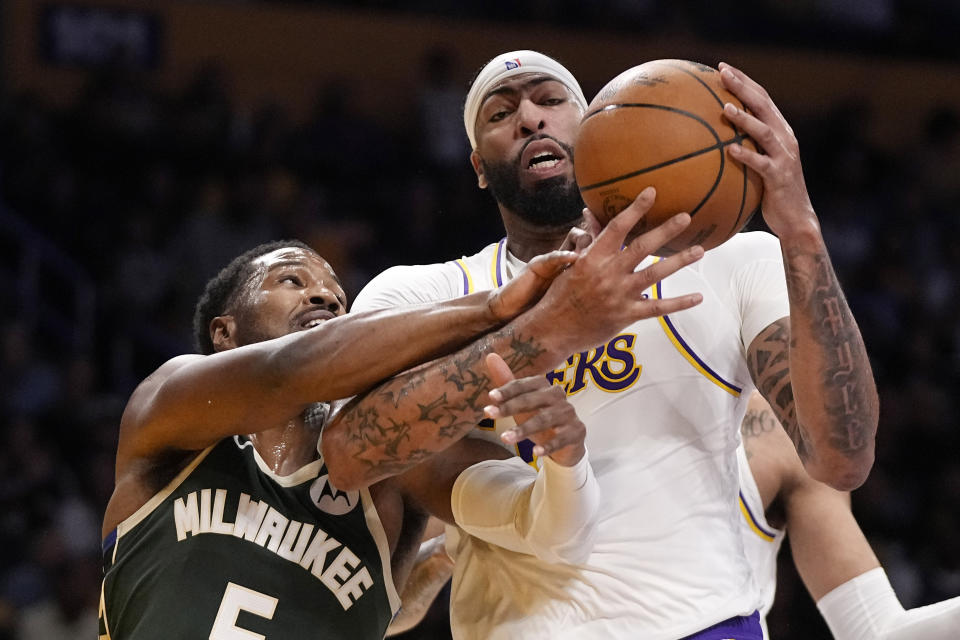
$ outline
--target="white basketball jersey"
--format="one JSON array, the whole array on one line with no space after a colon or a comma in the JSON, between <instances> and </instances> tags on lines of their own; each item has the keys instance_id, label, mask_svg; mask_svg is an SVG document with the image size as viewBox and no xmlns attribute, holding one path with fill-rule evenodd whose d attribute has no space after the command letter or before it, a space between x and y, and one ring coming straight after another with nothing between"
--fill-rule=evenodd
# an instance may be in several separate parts
<instances>
[{"instance_id":1,"label":"white basketball jersey","mask_svg":"<svg viewBox=\"0 0 960 640\"><path fill-rule=\"evenodd\" d=\"M553 565L490 545L469 535L448 532L448 547L456 561L451 594L451 622L456 639L559 638L636 638L673 640L734 616L751 614L759 605L759 595L746 562L741 528L737 450L740 424L753 386L745 359L745 346L766 326L789 313L779 242L767 233L740 234L645 292L652 297L669 297L692 292L702 292L705 301L693 309L632 324L607 343L569 357L562 367L546 375L553 383L563 386L587 429L586 447L602 492L597 541L589 559L582 566ZM374 279L357 298L355 310L443 299L497 286L509 278L512 261L502 241L471 257L443 264L390 269ZM508 426L497 422L477 431L493 439Z\"/></svg>"},{"instance_id":2,"label":"white basketball jersey","mask_svg":"<svg viewBox=\"0 0 960 640\"><path fill-rule=\"evenodd\" d=\"M760 613L765 638L769 638L766 622L766 618L774 602L776 588L777 558L787 530L774 528L767 522L761 496L754 477L751 472L744 448L741 443L737 450L740 479L740 491L739 502L741 513L741 532L743 536L745 553L759 590L761 599Z\"/></svg>"}]
</instances>

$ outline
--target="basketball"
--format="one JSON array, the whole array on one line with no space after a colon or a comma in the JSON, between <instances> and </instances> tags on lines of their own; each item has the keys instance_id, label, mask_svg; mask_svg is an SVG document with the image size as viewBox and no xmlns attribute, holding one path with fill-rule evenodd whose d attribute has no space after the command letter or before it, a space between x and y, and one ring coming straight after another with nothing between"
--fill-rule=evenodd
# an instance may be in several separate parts
<instances>
[{"instance_id":1,"label":"basketball","mask_svg":"<svg viewBox=\"0 0 960 640\"><path fill-rule=\"evenodd\" d=\"M657 251L656 255L670 255L698 243L706 250L716 247L738 232L759 208L763 187L760 176L728 155L725 148L734 142L754 151L757 146L722 115L723 104L730 102L742 109L742 103L721 85L719 70L686 60L656 60L631 68L611 80L590 103L580 125L574 148L576 180L586 205L603 224L631 203L646 186L655 186L657 194L655 204L633 231L639 234L682 211L691 214L691 226Z\"/></svg>"}]
</instances>

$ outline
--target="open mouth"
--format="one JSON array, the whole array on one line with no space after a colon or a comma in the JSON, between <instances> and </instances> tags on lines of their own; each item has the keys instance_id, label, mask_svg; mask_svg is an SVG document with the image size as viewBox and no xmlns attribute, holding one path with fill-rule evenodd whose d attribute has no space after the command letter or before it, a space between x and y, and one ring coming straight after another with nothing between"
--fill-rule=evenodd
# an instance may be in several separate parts
<instances>
[{"instance_id":1,"label":"open mouth","mask_svg":"<svg viewBox=\"0 0 960 640\"><path fill-rule=\"evenodd\" d=\"M535 174L550 174L563 169L559 167L564 164L568 157L564 149L555 140L548 138L541 138L528 143L521 153L520 166Z\"/></svg>"},{"instance_id":2,"label":"open mouth","mask_svg":"<svg viewBox=\"0 0 960 640\"><path fill-rule=\"evenodd\" d=\"M313 310L306 313L301 317L299 325L302 329L309 329L317 326L328 320L335 318L337 316L328 310Z\"/></svg>"},{"instance_id":3,"label":"open mouth","mask_svg":"<svg viewBox=\"0 0 960 640\"><path fill-rule=\"evenodd\" d=\"M563 159L563 158L552 153L545 151L537 154L530 159L527 166L528 169L548 169L553 167L560 163Z\"/></svg>"}]
</instances>

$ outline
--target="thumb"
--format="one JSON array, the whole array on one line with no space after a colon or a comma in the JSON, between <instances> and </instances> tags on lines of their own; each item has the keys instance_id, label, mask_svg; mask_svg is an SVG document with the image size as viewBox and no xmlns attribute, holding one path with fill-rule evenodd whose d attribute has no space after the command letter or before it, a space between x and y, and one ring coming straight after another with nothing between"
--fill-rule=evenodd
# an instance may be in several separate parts
<instances>
[{"instance_id":1,"label":"thumb","mask_svg":"<svg viewBox=\"0 0 960 640\"><path fill-rule=\"evenodd\" d=\"M502 357L495 353L491 353L486 356L485 363L490 373L492 382L495 388L502 386L515 379L514 374ZM522 423L534 415L534 413L525 413L514 414L514 421L518 424Z\"/></svg>"},{"instance_id":2,"label":"thumb","mask_svg":"<svg viewBox=\"0 0 960 640\"><path fill-rule=\"evenodd\" d=\"M487 368L490 373L494 387L499 387L515 379L515 377L512 371L500 355L496 353L491 353L486 356L485 361Z\"/></svg>"}]
</instances>

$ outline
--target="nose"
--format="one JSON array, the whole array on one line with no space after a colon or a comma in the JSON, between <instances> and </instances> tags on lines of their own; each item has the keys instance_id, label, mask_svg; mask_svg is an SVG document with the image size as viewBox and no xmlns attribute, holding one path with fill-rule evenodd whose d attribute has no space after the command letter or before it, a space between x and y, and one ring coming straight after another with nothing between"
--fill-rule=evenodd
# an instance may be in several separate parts
<instances>
[{"instance_id":1,"label":"nose","mask_svg":"<svg viewBox=\"0 0 960 640\"><path fill-rule=\"evenodd\" d=\"M339 314L342 309L342 305L334 293L329 289L322 285L317 285L310 293L309 303L325 309L335 314Z\"/></svg>"},{"instance_id":2,"label":"nose","mask_svg":"<svg viewBox=\"0 0 960 640\"><path fill-rule=\"evenodd\" d=\"M525 137L530 135L545 128L545 121L543 118L543 111L539 106L529 99L523 99L518 106L517 116L517 122L521 135Z\"/></svg>"}]
</instances>

